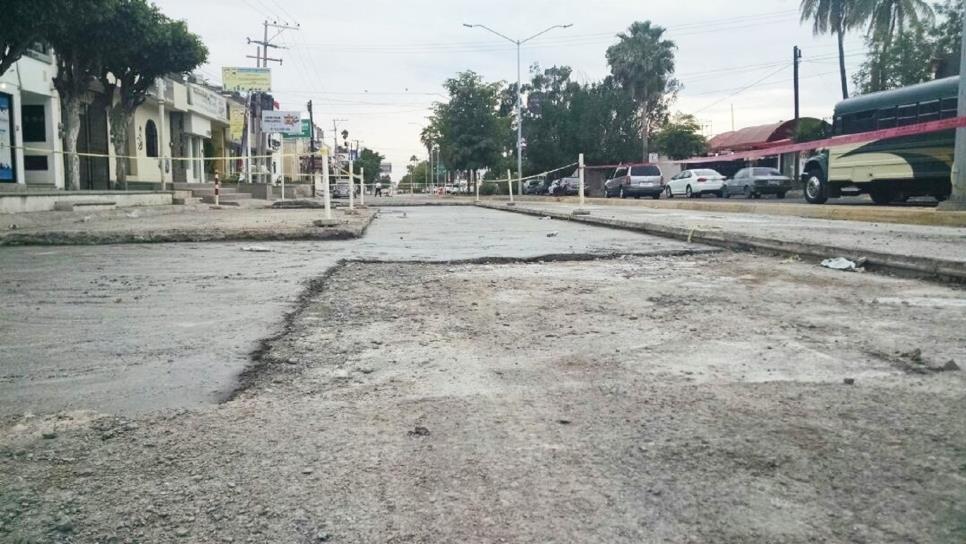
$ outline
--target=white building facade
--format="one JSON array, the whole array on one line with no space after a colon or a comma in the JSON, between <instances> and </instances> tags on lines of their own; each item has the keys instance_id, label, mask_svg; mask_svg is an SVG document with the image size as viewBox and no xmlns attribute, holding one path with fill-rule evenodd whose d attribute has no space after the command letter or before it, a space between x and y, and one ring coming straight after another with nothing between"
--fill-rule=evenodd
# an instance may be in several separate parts
<instances>
[{"instance_id":1,"label":"white building facade","mask_svg":"<svg viewBox=\"0 0 966 544\"><path fill-rule=\"evenodd\" d=\"M62 150L60 101L52 80L57 71L53 53L39 45L30 50L4 74L0 78L0 190L50 190L64 187L64 164Z\"/></svg>"}]
</instances>

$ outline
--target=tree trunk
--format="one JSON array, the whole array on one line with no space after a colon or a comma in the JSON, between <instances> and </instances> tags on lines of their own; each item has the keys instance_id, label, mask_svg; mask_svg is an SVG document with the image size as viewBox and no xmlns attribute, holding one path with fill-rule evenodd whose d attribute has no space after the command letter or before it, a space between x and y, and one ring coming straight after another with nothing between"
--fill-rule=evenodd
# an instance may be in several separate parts
<instances>
[{"instance_id":1,"label":"tree trunk","mask_svg":"<svg viewBox=\"0 0 966 544\"><path fill-rule=\"evenodd\" d=\"M80 158L77 153L77 146L80 129L80 118L82 103L78 97L61 97L66 114L65 141L65 173L67 189L71 191L80 191Z\"/></svg>"},{"instance_id":2,"label":"tree trunk","mask_svg":"<svg viewBox=\"0 0 966 544\"><path fill-rule=\"evenodd\" d=\"M848 99L849 97L848 85L845 61L844 40L844 32L840 29L837 33L837 37L839 57L839 65L843 99Z\"/></svg>"},{"instance_id":3,"label":"tree trunk","mask_svg":"<svg viewBox=\"0 0 966 544\"><path fill-rule=\"evenodd\" d=\"M648 134L649 130L649 121L646 116L642 120L642 134L643 162L647 163L649 158L649 138Z\"/></svg>"},{"instance_id":4,"label":"tree trunk","mask_svg":"<svg viewBox=\"0 0 966 544\"><path fill-rule=\"evenodd\" d=\"M128 161L127 156L128 116L123 106L119 104L109 107L109 115L111 126L111 138L114 149L116 165L116 180L112 185L112 189L117 190L118 186L122 186L125 191L127 190L127 179L126 181Z\"/></svg>"}]
</instances>

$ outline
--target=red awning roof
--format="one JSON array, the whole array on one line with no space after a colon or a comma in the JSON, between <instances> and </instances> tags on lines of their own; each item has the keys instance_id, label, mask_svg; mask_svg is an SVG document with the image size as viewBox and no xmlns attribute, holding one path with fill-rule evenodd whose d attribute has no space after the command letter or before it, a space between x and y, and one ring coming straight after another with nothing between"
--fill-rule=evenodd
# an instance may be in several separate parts
<instances>
[{"instance_id":1,"label":"red awning roof","mask_svg":"<svg viewBox=\"0 0 966 544\"><path fill-rule=\"evenodd\" d=\"M783 141L790 140L794 134L795 121L786 121L770 124L744 128L736 131L724 133L711 138L709 142L709 149L710 153L738 152L762 149L776 145Z\"/></svg>"}]
</instances>

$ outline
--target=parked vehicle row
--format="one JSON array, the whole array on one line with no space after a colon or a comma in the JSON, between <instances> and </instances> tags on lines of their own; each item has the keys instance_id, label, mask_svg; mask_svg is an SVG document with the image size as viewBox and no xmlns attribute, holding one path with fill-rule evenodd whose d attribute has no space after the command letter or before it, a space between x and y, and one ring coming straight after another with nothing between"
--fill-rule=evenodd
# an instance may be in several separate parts
<instances>
[{"instance_id":1,"label":"parked vehicle row","mask_svg":"<svg viewBox=\"0 0 966 544\"><path fill-rule=\"evenodd\" d=\"M784 199L787 193L795 188L793 179L784 175L777 169L764 167L750 167L738 171L733 178L729 179L714 170L708 169L685 170L670 180L665 188L665 196L670 199L679 196L695 199L709 193L722 198L729 198L736 195L748 198L760 198L764 195L774 195L780 199Z\"/></svg>"},{"instance_id":2,"label":"parked vehicle row","mask_svg":"<svg viewBox=\"0 0 966 544\"><path fill-rule=\"evenodd\" d=\"M661 169L657 164L631 164L618 167L610 178L605 181L603 188L603 198L640 198L645 197L654 199L682 197L689 198L699 198L705 195L712 195L722 198L741 196L748 198L760 198L765 195L774 195L780 199L786 198L786 193L796 188L794 180L782 174L778 169L765 167L751 167L740 170L731 179L712 169L695 169L685 170L666 180ZM543 179L527 181L523 191L529 195L574 196L579 193L579 174L575 172L570 176L554 180Z\"/></svg>"}]
</instances>

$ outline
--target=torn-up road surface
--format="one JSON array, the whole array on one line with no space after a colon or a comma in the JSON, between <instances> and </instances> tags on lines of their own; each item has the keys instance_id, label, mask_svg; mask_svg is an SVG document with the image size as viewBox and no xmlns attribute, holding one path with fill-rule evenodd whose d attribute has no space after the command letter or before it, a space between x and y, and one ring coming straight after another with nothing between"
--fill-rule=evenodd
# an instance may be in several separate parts
<instances>
[{"instance_id":1,"label":"torn-up road surface","mask_svg":"<svg viewBox=\"0 0 966 544\"><path fill-rule=\"evenodd\" d=\"M278 338L268 343L236 399L206 410L121 420L76 414L16 420L0 436L0 539L58 542L843 542L962 542L966 533L966 379L948 361L966 362L964 292L932 284L820 269L814 265L723 253L526 264L344 264L315 285Z\"/></svg>"}]
</instances>

